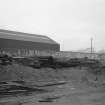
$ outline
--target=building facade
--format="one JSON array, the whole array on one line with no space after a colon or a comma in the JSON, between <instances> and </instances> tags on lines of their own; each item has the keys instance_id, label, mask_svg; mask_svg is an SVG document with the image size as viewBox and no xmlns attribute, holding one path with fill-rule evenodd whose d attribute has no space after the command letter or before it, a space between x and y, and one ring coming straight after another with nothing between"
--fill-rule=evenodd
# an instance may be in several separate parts
<instances>
[{"instance_id":1,"label":"building facade","mask_svg":"<svg viewBox=\"0 0 105 105\"><path fill-rule=\"evenodd\" d=\"M47 52L45 53L54 52L59 52L60 50L60 44L59 44L53 40L46 36L39 35L33 34L31 34L19 32L4 30L0 30L0 52L3 53L8 53L14 55L27 55L31 54L32 55L38 53Z\"/></svg>"}]
</instances>

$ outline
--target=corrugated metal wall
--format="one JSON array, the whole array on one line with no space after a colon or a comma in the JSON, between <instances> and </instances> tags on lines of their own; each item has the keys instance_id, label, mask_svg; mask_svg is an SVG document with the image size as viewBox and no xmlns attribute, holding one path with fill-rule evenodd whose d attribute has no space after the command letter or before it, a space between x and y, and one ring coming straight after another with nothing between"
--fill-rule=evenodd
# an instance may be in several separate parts
<instances>
[{"instance_id":1,"label":"corrugated metal wall","mask_svg":"<svg viewBox=\"0 0 105 105\"><path fill-rule=\"evenodd\" d=\"M39 56L50 56L55 53L57 52L52 51L44 51L34 50L20 49L11 49L7 48L9 49L4 48L0 48L0 54L6 54L12 56L25 56L23 57L28 56L36 56L34 55Z\"/></svg>"},{"instance_id":2,"label":"corrugated metal wall","mask_svg":"<svg viewBox=\"0 0 105 105\"><path fill-rule=\"evenodd\" d=\"M0 38L0 48L11 48L24 49L28 49L41 50L46 50L51 51L49 50L55 51L59 51L60 49L60 45L58 44L53 44L45 43L41 43L26 41L14 40L8 39L4 39Z\"/></svg>"},{"instance_id":3,"label":"corrugated metal wall","mask_svg":"<svg viewBox=\"0 0 105 105\"><path fill-rule=\"evenodd\" d=\"M60 50L60 45L58 44L53 44L45 43L41 43L26 41L14 40L8 39L4 39L0 38L0 53L6 53L14 55L32 55L40 53L46 53L44 52L48 53L52 52L56 52Z\"/></svg>"}]
</instances>

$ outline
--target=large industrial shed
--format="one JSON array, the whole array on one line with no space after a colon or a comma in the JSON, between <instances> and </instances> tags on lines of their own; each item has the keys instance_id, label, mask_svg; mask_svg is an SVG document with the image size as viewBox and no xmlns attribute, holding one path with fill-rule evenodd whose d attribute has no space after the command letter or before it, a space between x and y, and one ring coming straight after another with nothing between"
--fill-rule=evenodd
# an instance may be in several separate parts
<instances>
[{"instance_id":1,"label":"large industrial shed","mask_svg":"<svg viewBox=\"0 0 105 105\"><path fill-rule=\"evenodd\" d=\"M30 52L31 50L31 53L35 53L39 51L42 52L56 52L60 51L60 45L58 43L46 36L41 35L31 34L19 32L11 31L0 29L0 47L1 51L6 52L6 51L10 53L10 52L13 53L15 52L16 54L17 52L20 53L24 52L25 54Z\"/></svg>"}]
</instances>

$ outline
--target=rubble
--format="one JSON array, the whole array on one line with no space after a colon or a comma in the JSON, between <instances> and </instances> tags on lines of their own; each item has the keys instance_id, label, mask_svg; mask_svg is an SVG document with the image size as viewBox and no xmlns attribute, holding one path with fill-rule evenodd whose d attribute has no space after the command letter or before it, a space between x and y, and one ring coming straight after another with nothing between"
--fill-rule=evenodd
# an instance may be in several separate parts
<instances>
[{"instance_id":1,"label":"rubble","mask_svg":"<svg viewBox=\"0 0 105 105\"><path fill-rule=\"evenodd\" d=\"M13 60L12 57L11 57L7 55L4 54L0 55L0 65L11 65Z\"/></svg>"},{"instance_id":2,"label":"rubble","mask_svg":"<svg viewBox=\"0 0 105 105\"><path fill-rule=\"evenodd\" d=\"M29 66L35 68L40 68L40 63L38 59L38 57L16 57L14 58L13 58L15 62L21 64L25 66Z\"/></svg>"},{"instance_id":3,"label":"rubble","mask_svg":"<svg viewBox=\"0 0 105 105\"><path fill-rule=\"evenodd\" d=\"M66 61L61 61L58 59L57 61L56 59L54 63L56 68L60 68L69 67L91 67L93 65L101 65L102 66L100 61L94 59L82 58L72 58Z\"/></svg>"},{"instance_id":4,"label":"rubble","mask_svg":"<svg viewBox=\"0 0 105 105\"><path fill-rule=\"evenodd\" d=\"M11 57L7 55L0 55L0 65L10 65L15 62L16 63L26 66L28 66L34 68L41 68L45 67L44 68L46 67L55 69L58 68L73 67L91 67L91 68L95 66L96 65L105 66L103 65L102 65L100 61L98 60L92 59L86 58L88 57L80 58L71 58L67 60L63 61L65 60L62 60L55 58L51 56L42 56L26 57Z\"/></svg>"}]
</instances>

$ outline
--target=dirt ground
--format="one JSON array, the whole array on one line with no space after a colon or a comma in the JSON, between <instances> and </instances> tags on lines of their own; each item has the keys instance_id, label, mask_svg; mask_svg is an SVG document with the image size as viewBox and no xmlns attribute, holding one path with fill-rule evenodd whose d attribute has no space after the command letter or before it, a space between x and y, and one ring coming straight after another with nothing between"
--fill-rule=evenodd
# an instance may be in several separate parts
<instances>
[{"instance_id":1,"label":"dirt ground","mask_svg":"<svg viewBox=\"0 0 105 105\"><path fill-rule=\"evenodd\" d=\"M104 87L94 87L88 86L84 83L80 83L75 81L70 81L70 80L65 84L51 86L41 87L45 89L50 90L50 92L43 93L39 93L39 94L34 92L27 95L13 95L15 96L11 95L11 96L0 97L0 105L104 105L105 103L105 91Z\"/></svg>"},{"instance_id":2,"label":"dirt ground","mask_svg":"<svg viewBox=\"0 0 105 105\"><path fill-rule=\"evenodd\" d=\"M38 85L48 84L48 82L54 83L55 82L64 82L64 84L52 85L48 85L40 87L41 88L49 91L47 92L41 93L33 92L28 94L22 95L17 94L15 95L10 95L4 96L0 95L0 105L104 105L105 103L105 87L104 85L100 86L101 82L105 82L101 80L105 80L105 79L99 77L99 81L98 82L94 82L94 76L87 73L86 70L80 70L77 68L73 69L75 68L62 69L56 70L46 68L39 70L21 66L15 65L11 66L13 67L7 67L8 69L4 72L2 69L3 73L2 71L0 75L2 78L0 79L3 80L3 79L7 81L9 78L12 80L14 80L14 78L17 78L17 80L20 80L20 76L19 71L22 71L21 76L22 74L21 78L27 81L28 80L32 81L34 86L37 82L37 86ZM3 76L4 77L3 74L6 74L4 79ZM9 77L9 75L12 77L12 78ZM19 74L19 78L18 76Z\"/></svg>"}]
</instances>

